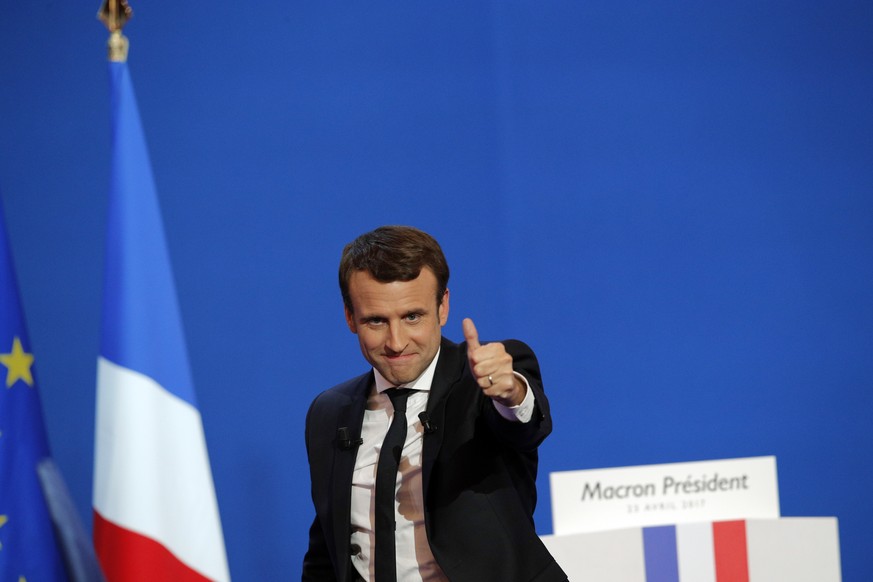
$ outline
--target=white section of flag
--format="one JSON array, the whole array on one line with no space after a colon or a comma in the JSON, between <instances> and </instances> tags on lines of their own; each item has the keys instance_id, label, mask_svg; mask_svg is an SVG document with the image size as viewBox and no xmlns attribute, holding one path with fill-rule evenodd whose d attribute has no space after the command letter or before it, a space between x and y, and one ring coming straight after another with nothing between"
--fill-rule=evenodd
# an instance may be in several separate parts
<instances>
[{"instance_id":1,"label":"white section of flag","mask_svg":"<svg viewBox=\"0 0 873 582\"><path fill-rule=\"evenodd\" d=\"M195 407L170 393L149 377L115 364L100 356L98 364L97 401L95 449L94 507L106 520L159 542L183 562L206 577L221 582L230 581L217 504L200 413Z\"/></svg>"},{"instance_id":2,"label":"white section of flag","mask_svg":"<svg viewBox=\"0 0 873 582\"><path fill-rule=\"evenodd\" d=\"M678 561L679 579L684 582L716 582L714 546L712 523L706 523L680 524L676 525L676 534Z\"/></svg>"}]
</instances>

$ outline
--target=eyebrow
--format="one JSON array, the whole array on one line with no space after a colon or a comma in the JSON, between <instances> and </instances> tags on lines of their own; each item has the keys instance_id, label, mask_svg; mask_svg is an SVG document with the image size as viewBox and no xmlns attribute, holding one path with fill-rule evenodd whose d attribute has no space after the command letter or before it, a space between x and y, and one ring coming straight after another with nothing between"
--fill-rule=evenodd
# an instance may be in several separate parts
<instances>
[{"instance_id":1,"label":"eyebrow","mask_svg":"<svg viewBox=\"0 0 873 582\"><path fill-rule=\"evenodd\" d=\"M423 308L416 308L410 309L402 313L400 316L401 319L406 317L410 315L425 315L431 312L429 309L421 307ZM358 319L359 321L364 322L369 320L378 319L388 319L390 318L378 313L374 313L370 314L362 314Z\"/></svg>"}]
</instances>

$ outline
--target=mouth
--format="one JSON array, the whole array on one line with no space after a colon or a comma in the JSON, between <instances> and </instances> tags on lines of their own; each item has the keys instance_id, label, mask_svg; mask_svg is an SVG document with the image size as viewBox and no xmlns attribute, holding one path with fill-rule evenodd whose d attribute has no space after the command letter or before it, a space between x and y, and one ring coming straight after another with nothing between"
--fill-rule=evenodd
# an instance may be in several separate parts
<instances>
[{"instance_id":1,"label":"mouth","mask_svg":"<svg viewBox=\"0 0 873 582\"><path fill-rule=\"evenodd\" d=\"M413 358L415 354L383 354L384 358L389 361L404 361Z\"/></svg>"}]
</instances>

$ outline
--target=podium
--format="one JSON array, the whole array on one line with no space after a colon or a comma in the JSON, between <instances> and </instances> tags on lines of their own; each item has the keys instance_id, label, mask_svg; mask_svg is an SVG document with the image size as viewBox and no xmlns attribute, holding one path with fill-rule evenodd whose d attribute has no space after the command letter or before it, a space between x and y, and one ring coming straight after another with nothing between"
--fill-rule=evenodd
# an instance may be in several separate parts
<instances>
[{"instance_id":1,"label":"podium","mask_svg":"<svg viewBox=\"0 0 873 582\"><path fill-rule=\"evenodd\" d=\"M543 541L571 580L603 582L841 582L837 519L830 517L797 517L772 519L754 519L692 523L664 526L638 527L573 534L542 536Z\"/></svg>"}]
</instances>

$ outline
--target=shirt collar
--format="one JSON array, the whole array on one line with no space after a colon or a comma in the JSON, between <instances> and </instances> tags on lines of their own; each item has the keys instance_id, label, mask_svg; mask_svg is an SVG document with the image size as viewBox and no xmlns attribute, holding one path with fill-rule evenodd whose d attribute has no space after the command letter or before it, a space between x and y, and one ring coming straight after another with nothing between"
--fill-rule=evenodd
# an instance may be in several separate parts
<instances>
[{"instance_id":1,"label":"shirt collar","mask_svg":"<svg viewBox=\"0 0 873 582\"><path fill-rule=\"evenodd\" d=\"M440 353L440 347L435 356L431 362L418 378L409 383L403 384L397 387L409 388L414 390L429 391L432 384L436 366ZM377 392L381 393L390 388L394 388L395 386L383 377L379 371L374 368L375 384Z\"/></svg>"}]
</instances>

